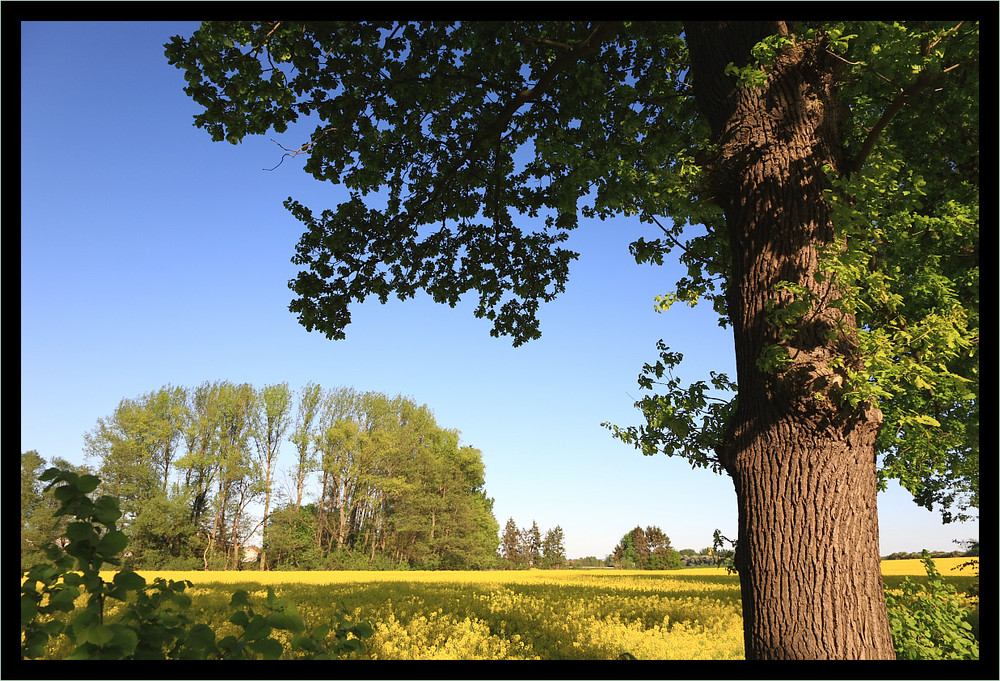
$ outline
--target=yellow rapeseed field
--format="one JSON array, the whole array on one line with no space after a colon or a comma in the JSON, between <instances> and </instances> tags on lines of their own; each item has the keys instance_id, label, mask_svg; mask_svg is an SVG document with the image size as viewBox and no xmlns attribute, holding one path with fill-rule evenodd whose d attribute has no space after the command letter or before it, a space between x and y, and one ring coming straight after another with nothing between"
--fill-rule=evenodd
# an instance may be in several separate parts
<instances>
[{"instance_id":1,"label":"yellow rapeseed field","mask_svg":"<svg viewBox=\"0 0 1000 681\"><path fill-rule=\"evenodd\" d=\"M230 593L238 587L249 591L253 600L262 604L269 584L280 595L293 599L310 628L331 620L338 610L345 611L353 621L369 620L376 631L366 642L371 659L615 659L626 653L640 659L742 659L744 652L738 581L723 570L667 572L602 570L560 571L531 570L484 572L316 572L199 572L139 571L149 581L156 577L190 580L195 586L187 592L194 598L192 615L211 624L220 636L230 633L226 606Z\"/></svg>"},{"instance_id":2,"label":"yellow rapeseed field","mask_svg":"<svg viewBox=\"0 0 1000 681\"><path fill-rule=\"evenodd\" d=\"M730 576L723 567L700 567L674 571L630 571L603 569L555 571L530 570L526 571L323 571L139 571L149 582L157 576L168 580L188 580L194 583L241 583L252 582L263 585L296 583L311 584L331 584L362 581L369 582L425 581L466 583L470 581L486 583L544 583L547 579L554 583L564 583L578 578L591 580L597 576L661 576L682 578L705 575L724 577ZM905 576L923 576L925 572L923 561L919 559L881 561L882 575ZM934 559L935 566L944 575L970 575L969 570L960 570L959 566L971 559L962 557ZM104 578L110 580L114 572L106 571L101 573Z\"/></svg>"},{"instance_id":3,"label":"yellow rapeseed field","mask_svg":"<svg viewBox=\"0 0 1000 681\"><path fill-rule=\"evenodd\" d=\"M905 559L899 560L881 561L882 575L891 576L922 576L926 574L924 564L921 559ZM937 558L933 559L936 568L943 576L969 576L974 573L967 568L960 571L959 566L970 561L969 557L952 557L948 558Z\"/></svg>"},{"instance_id":4,"label":"yellow rapeseed field","mask_svg":"<svg viewBox=\"0 0 1000 681\"><path fill-rule=\"evenodd\" d=\"M331 622L339 611L347 614L352 621L370 621L376 633L368 640L366 658L404 660L429 659L615 659L625 654L641 659L743 659L744 653L738 577L718 568L700 568L677 571L551 570L477 572L279 571L200 572L138 571L149 582L158 577L170 580L190 580L193 603L188 615L211 626L219 637L240 632L229 620L229 598L236 588L248 590L255 607L263 609L267 586L293 601L310 628ZM883 561L884 575L925 575L921 560ZM966 558L935 560L943 575L970 575L956 569ZM109 614L113 619L115 604L109 601Z\"/></svg>"}]
</instances>

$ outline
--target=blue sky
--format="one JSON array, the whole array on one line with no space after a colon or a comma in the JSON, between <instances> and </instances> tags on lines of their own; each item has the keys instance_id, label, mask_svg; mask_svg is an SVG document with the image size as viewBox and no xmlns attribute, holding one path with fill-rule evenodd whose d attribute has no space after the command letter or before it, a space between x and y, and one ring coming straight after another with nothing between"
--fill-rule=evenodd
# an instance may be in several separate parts
<instances>
[{"instance_id":1,"label":"blue sky","mask_svg":"<svg viewBox=\"0 0 1000 681\"><path fill-rule=\"evenodd\" d=\"M474 299L449 308L420 295L412 301L355 305L344 342L306 332L287 309L296 268L289 262L302 227L280 204L290 195L316 211L335 207L344 194L305 175L295 159L270 172L284 152L303 143L293 131L248 139L238 146L213 142L191 123L197 108L183 92L183 74L166 63L162 46L175 34L191 35L196 23L45 22L21 24L21 449L83 463L83 435L124 399L170 384L193 387L207 380L247 381L258 387L286 380L295 391L309 381L408 396L432 409L440 426L462 430L462 442L481 449L497 521L564 529L568 556L606 555L634 525L659 525L678 549L710 546L714 529L736 536L736 498L729 479L664 456L646 457L613 438L600 422L638 423L636 378L644 362L654 361L658 338L686 357L678 374L689 381L707 379L710 369L735 375L731 336L719 327L709 305L655 313L653 297L668 292L680 274L675 264L639 267L628 253L628 244L638 237L655 238L655 231L633 219L581 223L568 245L579 252L565 294L541 308L542 338L518 348L489 336L489 322L473 318ZM951 540L978 537L978 522L942 526L939 515L917 507L895 484L880 497L881 552L957 549Z\"/></svg>"}]
</instances>

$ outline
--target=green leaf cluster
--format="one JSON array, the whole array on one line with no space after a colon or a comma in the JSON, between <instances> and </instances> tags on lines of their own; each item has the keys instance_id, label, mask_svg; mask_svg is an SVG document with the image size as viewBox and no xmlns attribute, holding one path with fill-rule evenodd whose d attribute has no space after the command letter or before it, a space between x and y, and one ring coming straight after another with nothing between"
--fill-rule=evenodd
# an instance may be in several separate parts
<instances>
[{"instance_id":1,"label":"green leaf cluster","mask_svg":"<svg viewBox=\"0 0 1000 681\"><path fill-rule=\"evenodd\" d=\"M646 390L652 390L656 384L657 394L645 395L634 404L642 413L646 421L645 425L624 428L608 423L601 424L613 432L615 437L640 449L645 456L661 452L669 456L684 456L694 467L706 467L720 473L723 468L716 451L723 444L728 423L735 406L735 400L721 398L717 395L735 392L736 386L724 373L711 372L710 382L700 381L684 386L681 380L673 375L672 371L683 359L682 353L672 353L661 339L657 344L661 358L654 364L645 364L638 380L640 386Z\"/></svg>"},{"instance_id":2,"label":"green leaf cluster","mask_svg":"<svg viewBox=\"0 0 1000 681\"><path fill-rule=\"evenodd\" d=\"M676 223L718 224L719 216L696 198L704 181L688 137L707 145L707 128L697 119L684 72L687 54L680 23L553 22L343 22L206 22L190 38L174 37L166 47L167 61L184 71L189 95L204 109L194 120L217 140L237 140L272 129L281 132L302 116L318 123L290 155L305 155L305 170L318 179L344 185L351 197L335 209L315 213L289 198L285 207L307 227L292 261L304 268L289 285L297 294L290 307L305 327L341 339L350 320L349 304L369 297L406 299L423 289L439 302L455 305L466 293L478 292L475 315L493 321L492 335L512 335L515 346L539 336L537 308L563 291L574 252L561 247L581 216L604 218L626 211L647 220L669 213ZM618 32L628 39L608 41Z\"/></svg>"},{"instance_id":3,"label":"green leaf cluster","mask_svg":"<svg viewBox=\"0 0 1000 681\"><path fill-rule=\"evenodd\" d=\"M850 108L851 117L846 136L849 160L847 172L827 169L831 187L827 195L837 236L823 257L823 268L845 293L838 305L858 320L858 352L864 366L848 368L844 399L851 406L866 402L877 405L885 417L877 442L881 482L896 478L925 508L939 508L945 521L970 518L969 508L978 508L979 404L979 116L978 23L955 22L857 22L848 29L857 35L845 57L850 64L842 78L841 95Z\"/></svg>"},{"instance_id":4,"label":"green leaf cluster","mask_svg":"<svg viewBox=\"0 0 1000 681\"><path fill-rule=\"evenodd\" d=\"M767 66L773 63L775 59L781 51L790 46L795 44L795 38L787 35L772 35L757 43L751 50L751 61L742 67L730 62L725 69L725 74L736 77L740 87L760 89L766 85L769 79Z\"/></svg>"}]
</instances>

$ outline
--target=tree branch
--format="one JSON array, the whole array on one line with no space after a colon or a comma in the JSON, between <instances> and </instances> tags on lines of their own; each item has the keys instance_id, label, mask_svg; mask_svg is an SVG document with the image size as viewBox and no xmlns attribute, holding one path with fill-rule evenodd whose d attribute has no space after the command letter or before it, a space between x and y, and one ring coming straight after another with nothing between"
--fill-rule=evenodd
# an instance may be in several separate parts
<instances>
[{"instance_id":1,"label":"tree branch","mask_svg":"<svg viewBox=\"0 0 1000 681\"><path fill-rule=\"evenodd\" d=\"M914 83L901 91L885 110L876 124L871 130L863 143L857 156L845 171L850 174L857 172L863 165L873 150L879 136L888 124L894 118L910 99L928 87L937 83L942 75L950 72L964 64L968 60L962 60L936 73L922 72ZM932 42L922 46L922 54L927 58L933 48L939 44L947 35L958 31L964 22L959 22L956 26L945 31ZM848 62L837 55L833 55L852 65L860 65L871 70L884 80L891 81L872 69L862 62Z\"/></svg>"},{"instance_id":2,"label":"tree branch","mask_svg":"<svg viewBox=\"0 0 1000 681\"><path fill-rule=\"evenodd\" d=\"M933 73L923 72L913 84L901 91L885 110L864 141L858 154L845 171L849 174L857 172L863 165L873 150L878 138L881 133L911 98L938 82L943 74L949 73L966 62L959 62L941 70L941 73Z\"/></svg>"},{"instance_id":3,"label":"tree branch","mask_svg":"<svg viewBox=\"0 0 1000 681\"><path fill-rule=\"evenodd\" d=\"M655 216L649 215L649 219L658 227L673 243L692 259L706 265L712 265L712 262L696 255L687 248L656 219Z\"/></svg>"},{"instance_id":4,"label":"tree branch","mask_svg":"<svg viewBox=\"0 0 1000 681\"><path fill-rule=\"evenodd\" d=\"M249 52L241 54L241 59L256 55L267 43L267 41L274 32L280 27L283 22L281 21L276 21L273 25L270 31L265 36L259 45L255 46Z\"/></svg>"},{"instance_id":5,"label":"tree branch","mask_svg":"<svg viewBox=\"0 0 1000 681\"><path fill-rule=\"evenodd\" d=\"M960 21L956 26L944 32L939 36L931 43L926 46L924 50L924 55L928 56L933 48L939 44L942 39L949 34L955 32L966 22Z\"/></svg>"},{"instance_id":6,"label":"tree branch","mask_svg":"<svg viewBox=\"0 0 1000 681\"><path fill-rule=\"evenodd\" d=\"M554 47L566 51L571 51L574 49L572 45L547 39L537 39L526 37L520 42L533 43L531 44L542 45L548 47Z\"/></svg>"},{"instance_id":7,"label":"tree branch","mask_svg":"<svg viewBox=\"0 0 1000 681\"><path fill-rule=\"evenodd\" d=\"M902 91L885 110L878 121L868 134L857 156L846 170L848 174L853 174L861 168L873 150L879 136L898 112L902 109L909 99L930 85L936 79L930 74L923 72L914 83Z\"/></svg>"},{"instance_id":8,"label":"tree branch","mask_svg":"<svg viewBox=\"0 0 1000 681\"><path fill-rule=\"evenodd\" d=\"M290 149L285 147L273 139L271 141L288 153L283 154L277 165L271 168L263 170L269 171L273 171L283 163L284 158L289 157L295 158L297 156L310 150L319 140L324 134L332 130L338 129L334 127L328 127L320 132L317 137L304 144L297 149Z\"/></svg>"}]
</instances>

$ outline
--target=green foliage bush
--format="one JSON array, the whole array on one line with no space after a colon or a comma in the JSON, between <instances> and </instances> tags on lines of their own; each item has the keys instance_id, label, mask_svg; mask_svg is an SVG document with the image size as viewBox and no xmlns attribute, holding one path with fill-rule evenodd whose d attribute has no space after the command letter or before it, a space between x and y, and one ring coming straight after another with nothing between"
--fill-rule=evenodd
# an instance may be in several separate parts
<instances>
[{"instance_id":1,"label":"green foliage bush","mask_svg":"<svg viewBox=\"0 0 1000 681\"><path fill-rule=\"evenodd\" d=\"M928 579L926 585L919 584L908 578L904 579L901 585L902 594L886 590L886 598L895 651L898 659L915 660L958 660L979 659L979 645L973 633L973 627L967 620L967 602L958 595L954 586L948 584L937 570L929 553L924 551L922 557L925 564Z\"/></svg>"},{"instance_id":2,"label":"green foliage bush","mask_svg":"<svg viewBox=\"0 0 1000 681\"><path fill-rule=\"evenodd\" d=\"M42 547L48 560L22 572L21 605L21 660L43 658L54 639L66 635L74 646L67 659L278 659L285 653L284 644L271 633L283 630L291 633L290 645L297 657L309 659L334 659L342 655L365 650L363 639L374 634L370 623L353 624L341 615L332 629L324 624L310 633L291 601L277 597L270 587L262 611L255 610L246 591L235 590L229 605L234 611L228 620L243 632L218 639L209 625L196 622L186 614L192 603L185 591L192 582L157 579L149 586L142 576L124 567L108 583L98 574L104 564L121 565L119 557L129 540L115 525L121 515L117 500L107 495L92 501L87 495L98 487L99 478L50 467L39 478L49 482L46 490L62 482L53 492L61 506L54 515L76 518L66 526L66 547L50 543ZM108 598L123 602L119 617L113 622L107 622L105 603ZM77 600L86 594L86 604L78 609Z\"/></svg>"}]
</instances>

